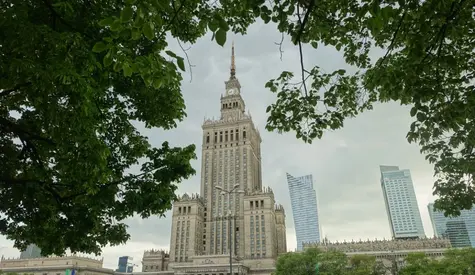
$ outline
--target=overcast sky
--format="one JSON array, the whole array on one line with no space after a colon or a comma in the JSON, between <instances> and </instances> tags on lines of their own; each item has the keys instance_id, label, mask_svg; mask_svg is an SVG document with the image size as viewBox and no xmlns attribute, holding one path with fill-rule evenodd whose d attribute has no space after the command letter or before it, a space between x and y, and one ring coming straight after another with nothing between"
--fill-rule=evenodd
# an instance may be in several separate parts
<instances>
[{"instance_id":1,"label":"overcast sky","mask_svg":"<svg viewBox=\"0 0 475 275\"><path fill-rule=\"evenodd\" d=\"M379 165L398 165L402 169L410 169L426 234L431 237L433 233L426 205L432 200L433 167L424 160L417 145L409 145L405 138L411 122L408 107L402 107L395 103L376 106L373 110L347 122L344 129L326 134L323 139L308 145L297 139L293 133L281 135L264 130L267 117L265 111L266 107L274 101L274 95L264 88L266 80L277 77L283 70L299 72L298 49L287 40L283 44L283 61L280 60L279 47L274 44L281 38L274 25L255 24L245 36L228 37L228 41L223 49L208 37L202 39L188 51L191 63L195 65L192 73L193 79L191 84L189 70L185 73L182 87L187 107L188 118L174 130L167 132L158 129L148 130L141 128L143 133L149 137L153 145L158 146L166 139L176 146L184 146L192 143L197 145L198 160L192 163L198 174L180 185L179 192L199 192L202 124L205 117L219 116L220 95L224 93L224 82L229 76L231 40L235 41L237 76L242 86L242 95L263 138L262 151L263 185L272 187L277 201L285 206L288 249L293 250L296 246L295 234L285 173L297 176L312 174L319 204L319 216L323 234L331 240L389 238L390 232L380 185ZM129 220L131 239L125 246L104 248L104 267L116 268L119 256L128 255L134 257L134 261L139 267L144 250L162 248L168 250L171 216L160 219L156 216L143 221L137 217ZM347 68L341 54L332 48L322 46L317 49L305 48L305 64L318 65L328 71L341 68ZM6 257L18 257L19 253L5 237L0 236L0 253ZM180 54L180 48L174 43L170 48Z\"/></svg>"}]
</instances>

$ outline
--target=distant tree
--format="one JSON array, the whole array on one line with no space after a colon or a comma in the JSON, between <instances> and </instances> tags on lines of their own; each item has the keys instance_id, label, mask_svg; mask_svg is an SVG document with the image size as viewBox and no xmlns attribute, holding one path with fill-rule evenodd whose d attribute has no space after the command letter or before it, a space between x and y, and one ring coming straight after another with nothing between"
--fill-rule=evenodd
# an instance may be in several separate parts
<instances>
[{"instance_id":1,"label":"distant tree","mask_svg":"<svg viewBox=\"0 0 475 275\"><path fill-rule=\"evenodd\" d=\"M130 238L123 220L137 213L142 219L154 215L162 216L175 198L176 184L194 174L189 160L195 158L194 145L181 148L173 148L166 142L156 149L137 129L135 121L142 123L148 128L173 129L185 116L185 104L180 90L181 72L186 69L185 58L167 49L167 36L175 38L181 43L194 43L210 29L219 45L225 44L227 31L244 32L246 26L254 21L253 4L244 9L237 2L229 0L212 3L200 0L136 0L114 1L66 0L25 1L0 1L0 233L15 241L16 248L23 249L30 243L38 244L44 255L54 254L61 255L69 248L71 252L100 253L103 246L122 244ZM132 173L130 169L139 164L140 172Z\"/></svg>"},{"instance_id":2,"label":"distant tree","mask_svg":"<svg viewBox=\"0 0 475 275\"><path fill-rule=\"evenodd\" d=\"M438 274L438 270L440 266L440 262L435 259L429 257L424 253L411 253L405 258L405 266L400 269L398 275L434 275ZM444 274L446 273L439 273Z\"/></svg>"},{"instance_id":3,"label":"distant tree","mask_svg":"<svg viewBox=\"0 0 475 275\"><path fill-rule=\"evenodd\" d=\"M438 259L430 258L423 253L414 253L407 256L405 265L399 272L400 275L428 275L451 274L474 274L475 270L474 264L475 260L475 249L471 248L465 249L451 249L446 251L442 259Z\"/></svg>"},{"instance_id":4,"label":"distant tree","mask_svg":"<svg viewBox=\"0 0 475 275\"><path fill-rule=\"evenodd\" d=\"M375 256L365 255L354 255L349 258L349 273L352 275L382 275L386 274L386 269L382 263L379 260L378 262Z\"/></svg>"},{"instance_id":5,"label":"distant tree","mask_svg":"<svg viewBox=\"0 0 475 275\"><path fill-rule=\"evenodd\" d=\"M347 267L347 258L345 254L340 252L323 252L316 248L310 248L305 250L302 252L294 252L286 253L280 256L279 257L276 263L276 269L273 275L286 275L290 274L295 275L315 275L315 268L318 262L319 266L319 274L322 275L345 274Z\"/></svg>"},{"instance_id":6,"label":"distant tree","mask_svg":"<svg viewBox=\"0 0 475 275\"><path fill-rule=\"evenodd\" d=\"M301 56L301 81L294 81L294 73L284 72L276 79L270 81L265 85L277 95L277 101L268 107L269 116L266 128L270 131L288 132L295 131L297 138L309 143L322 136L325 131L342 128L345 120L371 109L378 102L395 101L412 107L410 114L414 119L406 138L410 142L418 142L427 160L435 165L434 194L438 196L435 206L449 215L459 215L461 209L470 209L475 202L475 88L474 84L475 70L474 40L475 20L473 14L474 0L381 0L345 1L292 0L288 1L273 1L272 9L262 8L261 17L265 22L276 22L280 31L291 36L293 43L299 47ZM345 60L357 73L351 73L341 69L331 72L325 72L318 63L314 68L304 68L302 44L309 44L315 48L322 45L332 46L343 53ZM372 61L369 55L372 48L383 48L386 54Z\"/></svg>"}]
</instances>

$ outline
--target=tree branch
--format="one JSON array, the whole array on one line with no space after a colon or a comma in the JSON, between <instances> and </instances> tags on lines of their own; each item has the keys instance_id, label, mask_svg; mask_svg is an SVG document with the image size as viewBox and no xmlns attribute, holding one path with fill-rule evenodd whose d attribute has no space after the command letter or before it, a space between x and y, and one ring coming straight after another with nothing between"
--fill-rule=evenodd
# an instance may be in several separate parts
<instances>
[{"instance_id":1,"label":"tree branch","mask_svg":"<svg viewBox=\"0 0 475 275\"><path fill-rule=\"evenodd\" d=\"M95 39L85 33L80 31L73 26L69 23L57 12L56 11L50 2L47 1L49 0L43 0L43 2L51 12L53 16L60 20L59 21L72 30L78 33L82 34L90 39ZM54 30L54 25L53 28ZM54 21L53 22L54 24Z\"/></svg>"},{"instance_id":2,"label":"tree branch","mask_svg":"<svg viewBox=\"0 0 475 275\"><path fill-rule=\"evenodd\" d=\"M281 36L281 41L279 42L275 42L273 43L279 46L280 59L282 62L283 58L283 52L282 47L284 39L284 34L282 31Z\"/></svg>"},{"instance_id":3,"label":"tree branch","mask_svg":"<svg viewBox=\"0 0 475 275\"><path fill-rule=\"evenodd\" d=\"M8 89L0 91L0 97L8 96L8 95L17 91L21 88L23 88L31 85L31 82L26 82L28 83L19 84L12 88L13 89Z\"/></svg>"},{"instance_id":4,"label":"tree branch","mask_svg":"<svg viewBox=\"0 0 475 275\"><path fill-rule=\"evenodd\" d=\"M192 68L193 67L195 67L195 65L192 65L189 58L187 51L191 48L191 45L188 49L184 49L184 48L181 43L179 39L177 37L176 41L177 39L178 44L184 53L185 54L189 69L190 69L190 83L191 83L193 79Z\"/></svg>"},{"instance_id":5,"label":"tree branch","mask_svg":"<svg viewBox=\"0 0 475 275\"><path fill-rule=\"evenodd\" d=\"M382 59L381 60L380 65L383 65L386 60L387 56L391 53L394 47L395 42L398 34L401 28L407 12L408 11L404 10L403 14L400 19L398 24L397 28L393 34L393 36L390 44L386 53Z\"/></svg>"},{"instance_id":6,"label":"tree branch","mask_svg":"<svg viewBox=\"0 0 475 275\"><path fill-rule=\"evenodd\" d=\"M313 9L315 4L316 0L310 0L307 10L304 17L303 21L302 22L299 9L299 5L297 5L297 12L298 20L300 24L300 28L295 39L294 43L297 43L299 47L300 63L301 67L302 79L304 91L305 96L308 96L308 92L307 87L305 81L306 80L305 75L305 71L302 46L301 39L306 23L308 22L309 16Z\"/></svg>"}]
</instances>

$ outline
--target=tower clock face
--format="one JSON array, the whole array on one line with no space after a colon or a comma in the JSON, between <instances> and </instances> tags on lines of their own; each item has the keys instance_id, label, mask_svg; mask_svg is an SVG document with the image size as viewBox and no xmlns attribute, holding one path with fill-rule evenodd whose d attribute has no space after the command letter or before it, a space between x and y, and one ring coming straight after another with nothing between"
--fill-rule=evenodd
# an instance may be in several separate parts
<instances>
[{"instance_id":1,"label":"tower clock face","mask_svg":"<svg viewBox=\"0 0 475 275\"><path fill-rule=\"evenodd\" d=\"M233 88L232 88L228 90L228 95L232 95L237 94L237 89Z\"/></svg>"}]
</instances>

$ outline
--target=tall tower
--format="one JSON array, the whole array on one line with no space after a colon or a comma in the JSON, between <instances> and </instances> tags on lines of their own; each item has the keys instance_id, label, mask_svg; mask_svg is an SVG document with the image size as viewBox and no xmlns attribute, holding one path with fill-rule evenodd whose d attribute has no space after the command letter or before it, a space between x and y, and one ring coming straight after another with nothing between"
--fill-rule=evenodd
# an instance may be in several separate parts
<instances>
[{"instance_id":1,"label":"tall tower","mask_svg":"<svg viewBox=\"0 0 475 275\"><path fill-rule=\"evenodd\" d=\"M381 178L381 185L385 202L388 218L391 230L392 237L396 239L402 239L421 238L425 237L421 216L418 206L410 171L407 169L401 170L396 166L380 166Z\"/></svg>"},{"instance_id":2,"label":"tall tower","mask_svg":"<svg viewBox=\"0 0 475 275\"><path fill-rule=\"evenodd\" d=\"M273 191L269 188L262 188L261 163L261 137L252 120L251 116L245 112L245 103L241 94L241 85L236 76L236 66L233 43L232 49L230 75L224 86L224 92L220 100L220 117L216 119L205 119L203 124L201 177L200 194L189 197L184 196L174 204L170 253L170 266L180 266L180 262L191 262L193 257L201 255L220 255L229 254L229 238L231 238L232 254L241 259L274 259L286 250L285 221L285 213L283 208L275 203ZM237 191L225 196L219 189Z\"/></svg>"},{"instance_id":3,"label":"tall tower","mask_svg":"<svg viewBox=\"0 0 475 275\"><path fill-rule=\"evenodd\" d=\"M320 243L320 235L318 213L316 193L313 187L313 180L312 175L308 175L300 177L294 177L287 173L287 181L288 183L292 209L297 241L297 250L299 251L303 250L303 243Z\"/></svg>"},{"instance_id":4,"label":"tall tower","mask_svg":"<svg viewBox=\"0 0 475 275\"><path fill-rule=\"evenodd\" d=\"M241 85L236 76L236 69L233 43L232 49L230 75L229 80L225 81L225 93L221 97L221 115L219 120L206 120L203 125L202 163L201 186L201 194L205 202L205 226L208 230L204 233L206 237L204 249L206 254L227 254L227 237L228 220L223 219L228 210L228 198L222 196L215 186L219 186L226 190L231 190L234 186L239 185L238 189L243 193L233 193L230 200L233 213L236 217L235 221L236 237L234 252L244 257L241 247L241 232L243 228L244 206L244 195L256 190L261 190L262 186L261 177L261 138L250 116L245 113L245 103L241 95Z\"/></svg>"}]
</instances>

